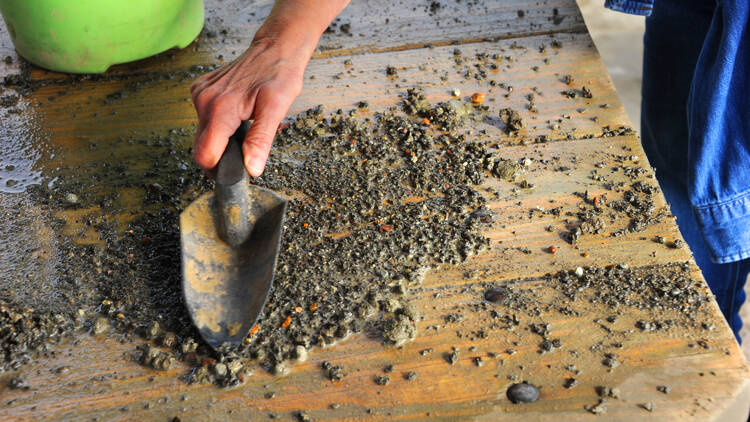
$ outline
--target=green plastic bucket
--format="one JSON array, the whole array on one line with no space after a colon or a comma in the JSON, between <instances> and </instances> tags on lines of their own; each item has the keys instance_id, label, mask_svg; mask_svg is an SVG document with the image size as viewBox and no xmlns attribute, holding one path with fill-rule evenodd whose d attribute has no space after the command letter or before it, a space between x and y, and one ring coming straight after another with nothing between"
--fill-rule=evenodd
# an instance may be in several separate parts
<instances>
[{"instance_id":1,"label":"green plastic bucket","mask_svg":"<svg viewBox=\"0 0 750 422\"><path fill-rule=\"evenodd\" d=\"M175 47L182 48L191 43L203 28L204 10L203 0L0 0L0 10L16 50L25 59L41 67L57 71L75 73L103 73L112 65L142 59Z\"/></svg>"}]
</instances>

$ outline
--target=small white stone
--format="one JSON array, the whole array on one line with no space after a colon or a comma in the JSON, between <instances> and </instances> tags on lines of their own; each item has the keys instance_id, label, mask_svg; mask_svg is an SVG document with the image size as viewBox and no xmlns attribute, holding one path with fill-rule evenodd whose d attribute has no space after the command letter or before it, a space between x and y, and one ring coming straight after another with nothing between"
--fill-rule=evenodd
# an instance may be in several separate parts
<instances>
[{"instance_id":1,"label":"small white stone","mask_svg":"<svg viewBox=\"0 0 750 422\"><path fill-rule=\"evenodd\" d=\"M458 88L452 90L452 95L456 97L460 97L461 93L461 92Z\"/></svg>"},{"instance_id":2,"label":"small white stone","mask_svg":"<svg viewBox=\"0 0 750 422\"><path fill-rule=\"evenodd\" d=\"M301 345L297 345L295 348L295 352L296 360L299 362L303 362L307 360L308 354L308 353L305 347Z\"/></svg>"},{"instance_id":3,"label":"small white stone","mask_svg":"<svg viewBox=\"0 0 750 422\"><path fill-rule=\"evenodd\" d=\"M581 277L583 276L584 272L583 268L581 267L577 267L575 270L575 272L576 276Z\"/></svg>"}]
</instances>

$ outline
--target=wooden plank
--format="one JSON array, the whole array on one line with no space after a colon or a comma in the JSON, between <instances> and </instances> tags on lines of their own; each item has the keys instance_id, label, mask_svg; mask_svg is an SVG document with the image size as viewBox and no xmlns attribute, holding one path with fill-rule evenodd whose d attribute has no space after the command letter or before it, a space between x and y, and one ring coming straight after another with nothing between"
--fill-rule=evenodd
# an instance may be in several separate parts
<instances>
[{"instance_id":1,"label":"wooden plank","mask_svg":"<svg viewBox=\"0 0 750 422\"><path fill-rule=\"evenodd\" d=\"M429 100L435 102L450 100L453 89L460 89L462 101L476 91L486 93L486 103L492 110L485 121L476 123L476 131L487 131L486 138L507 145L530 142L542 134L553 140L601 136L604 126L618 127L629 123L610 80L605 76L605 70L587 34L559 34L460 46L464 63L456 65L455 46L354 56L348 66L345 58L314 59L306 69L304 92L293 104L289 115L323 104L325 111L353 109L360 100L367 99L373 112L390 106L411 86L422 85ZM164 78L158 75L144 75L122 79L86 82L63 86L51 85L40 87L30 102L43 111L38 120L54 143L73 149L86 147L93 138L100 142L122 137L138 137L180 128L192 131L196 121L189 95L190 77ZM520 112L528 125L516 136L507 136L497 114L499 108L510 107ZM498 70L489 70L486 80L466 79L464 73L476 65L478 53L495 54L503 58L489 61L498 65ZM561 93L571 88L580 90L583 85L593 92L594 98L568 98ZM385 70L388 65L399 66L398 78L387 77ZM576 82L568 86L560 80L565 75L572 75ZM528 95L534 95L535 112L528 111ZM548 47L556 40L562 44L561 48ZM116 151L121 158L127 157L127 151ZM513 86L512 93L498 85ZM541 45L548 46L544 53L539 51Z\"/></svg>"},{"instance_id":2,"label":"wooden plank","mask_svg":"<svg viewBox=\"0 0 750 422\"><path fill-rule=\"evenodd\" d=\"M384 0L364 0L352 2L338 18L332 31L323 35L316 52L316 57L326 57L417 48L427 45L446 45L452 43L473 42L482 40L564 32L583 32L585 28L582 18L574 2L567 0L543 0L536 2L517 0L476 4L472 2L436 2L441 6L432 10L428 2L419 3ZM206 2L206 19L205 28L198 40L181 51L172 51L130 64L115 66L108 75L185 70L195 66L207 66L229 62L246 49L271 8L273 0L261 0L250 2L238 0L224 1L210 0ZM5 28L0 28L0 56L12 55L12 46ZM31 79L65 79L64 75L34 68ZM349 29L342 31L343 25L349 25Z\"/></svg>"},{"instance_id":3,"label":"wooden plank","mask_svg":"<svg viewBox=\"0 0 750 422\"><path fill-rule=\"evenodd\" d=\"M647 165L635 135L603 138L602 127L628 124L621 105L587 34L554 34L563 48L550 48L552 37L541 35L459 46L466 64L456 67L452 46L367 53L346 58L315 58L307 70L305 92L294 104L292 114L322 103L327 111L352 108L358 100L368 100L372 113L394 105L406 86L423 85L430 101L449 100L453 88L461 89L464 98L477 90L486 93L491 116L474 126L476 136L497 147L502 158L532 160L523 178L537 188L520 190L516 183L489 178L484 186L501 194L489 200L495 222L486 230L493 248L456 267L444 266L430 272L412 300L422 315L417 339L399 348L385 347L364 335L355 335L331 348L311 350L310 359L283 377L274 377L259 369L243 386L223 391L209 385L185 385L178 377L189 369L184 365L163 373L144 368L129 358L140 341L128 336L103 339L79 335L75 347L63 343L31 366L20 369L32 388L28 391L0 389L0 420L166 420L176 415L185 420L257 420L273 412L288 420L304 408L314 419L385 420L424 419L578 420L591 418L583 406L597 404L596 385L620 388L622 398L607 400L606 420L631 420L635 418L713 420L723 415L748 388L749 369L714 302L703 308L694 324L647 332L635 329L635 320L678 317L672 313L625 308L615 310L585 301L565 302L543 274L583 266L625 263L638 267L691 261L688 249L672 249L651 240L656 235L678 240L679 232L669 217L638 232L618 237L609 236L627 222L617 218L602 234L585 234L572 246L561 238L568 212L575 212L582 201L576 193L607 194L609 201L617 200L636 179L654 184L649 173L632 180L623 173L623 166ZM23 102L21 113L5 116L14 123L4 137L23 137L57 154L38 161L45 168L63 166L83 177L100 176L95 167L102 163L123 165L131 174L139 174L142 147L127 143L180 128L192 131L196 121L187 94L190 76L166 79L155 73L105 80L43 86ZM481 299L487 284L510 283L533 296L539 312L517 311L522 324L514 330L491 329L490 311L512 312L501 306L490 308ZM489 78L514 85L513 93L489 85L489 80L464 79L460 74L483 52L514 57ZM512 376L543 386L540 402L512 406L504 395ZM496 117L498 109L508 106L520 111L528 125L517 137L506 135ZM530 323L549 323L552 334L563 342L561 349L538 354L540 337L527 330ZM143 212L140 186L129 186L130 192L121 203L121 215ZM567 98L559 93L570 88L559 80L567 73L575 77L573 88L590 87L595 98ZM326 360L342 366L348 375L339 383L326 380L319 365ZM396 366L389 386L377 386L372 380L388 363ZM576 388L563 388L569 363L583 371ZM612 369L601 364L602 353L615 349L622 365ZM594 320L614 313L619 316L609 332ZM444 356L454 346L460 350L458 363L450 366ZM460 323L445 322L445 315L458 311L465 316ZM384 71L386 65L398 65L398 79L389 79ZM405 381L401 374L412 369L420 375L416 381ZM530 94L535 93L536 114L525 109ZM536 212L541 208L561 207L560 215ZM566 315L556 310L563 303L578 313ZM491 332L487 339L470 334L482 328ZM667 396L656 391L658 384L673 388ZM538 135L552 135L547 143L533 143ZM593 172L605 176L614 188L591 176ZM61 374L55 369L74 364L76 370ZM647 402L655 403L651 413L637 406ZM702 280L696 267L691 264L690 277ZM187 149L190 136L174 138ZM703 330L699 323L715 324L716 330ZM483 356L484 367L477 367L472 358ZM688 347L702 340L712 348ZM544 251L550 244L558 247L555 255ZM665 207L664 199L657 194L656 207ZM116 182L104 177L101 184ZM571 169L555 171L564 164Z\"/></svg>"},{"instance_id":4,"label":"wooden plank","mask_svg":"<svg viewBox=\"0 0 750 422\"><path fill-rule=\"evenodd\" d=\"M593 164L607 158L608 166L616 162L612 151L638 147L634 136L605 140L583 140L539 145L532 148L517 146L504 149L510 159L534 152L542 160L555 156L577 156L582 164L563 179L539 164L531 167L526 179L540 187L518 198L504 198L492 204L498 218L488 234L495 240L492 250L456 268L446 267L430 273L413 301L425 318L420 323L420 337L400 349L385 348L361 335L352 338L333 348L312 351L310 362L297 366L288 377L273 377L259 370L242 388L218 391L212 386L185 386L176 377L188 370L185 366L166 373L152 372L126 359L134 349L134 343L93 340L84 335L76 348L41 361L26 377L34 388L30 393L4 392L11 405L0 409L0 417L86 419L94 415L109 419L185 417L243 419L260 417L269 412L289 415L304 408L317 418L366 417L370 408L374 419L436 417L503 416L510 420L522 413L543 419L562 414L571 419L588 417L581 407L597 402L594 387L602 383L623 390L623 400L609 402L607 418L626 420L641 411L635 404L650 401L656 403L655 418L694 416L697 421L721 411L745 381L743 360L715 307L701 317L724 328L710 333L680 328L662 333L630 333L637 319L653 317L652 313L630 309L620 317L615 334L599 331L593 320L612 311L586 303L573 304L580 316L563 316L553 311L534 316L522 316L523 323L550 322L553 334L563 340L564 349L549 355L537 354L539 338L521 329L515 332L498 332L486 340L455 335L457 330L468 332L488 326L487 313L468 311L460 326L444 324L444 315L480 303L484 284L524 277L523 287L539 293L539 303L545 303L553 293L540 278L545 272L582 265L604 265L622 261L649 264L677 262L689 259L685 249L668 249L650 240L650 232L618 238L616 243L606 234L583 236L577 248L562 246L554 257L541 251L551 235L544 226L560 222L560 217L528 225L509 222L526 219L528 209L510 206L517 199L532 204L544 196L567 209L574 209L580 200L572 193L597 186L585 178ZM521 408L509 405L502 395L509 382L507 375L515 375L544 386L543 402ZM590 347L602 341L624 343L618 354L625 363L609 374ZM339 384L325 380L318 364L325 359L344 366L349 375ZM500 227L506 223L516 231L512 245L528 245L533 254L508 257L500 241L507 242L508 231ZM583 371L578 388L567 390L562 385L568 363L575 363ZM397 366L391 386L379 387L371 381L387 363ZM91 361L68 374L56 375L53 369L73 363L83 354ZM455 345L462 351L462 359L452 367L442 357ZM651 229L656 233L678 236L673 224L669 220ZM713 347L710 351L687 348L687 343L707 339ZM400 378L402 371L417 370L421 381L408 382ZM476 368L470 358L482 355L490 369ZM669 396L656 395L655 387L666 384L673 387ZM489 270L477 279L465 278L462 273L473 270ZM583 357L566 359L569 350L577 350ZM487 359L487 352L499 352L499 359ZM274 399L263 398L268 390L277 393ZM338 410L326 408L334 402L344 405ZM419 351L431 348L435 352L423 357ZM687 378L696 380L687 388L682 388ZM513 356L502 353L509 348L517 350ZM722 379L721 387L709 381L715 378ZM437 325L444 327L438 331L425 328ZM583 250L591 254L585 259L579 255ZM580 337L581 330L593 332ZM433 298L439 292L441 301Z\"/></svg>"}]
</instances>

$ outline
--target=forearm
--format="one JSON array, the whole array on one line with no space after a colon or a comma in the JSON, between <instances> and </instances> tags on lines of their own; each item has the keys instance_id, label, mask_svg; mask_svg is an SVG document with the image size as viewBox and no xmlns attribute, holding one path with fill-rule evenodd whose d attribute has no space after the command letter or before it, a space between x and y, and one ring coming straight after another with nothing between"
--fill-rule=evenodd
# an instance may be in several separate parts
<instances>
[{"instance_id":1,"label":"forearm","mask_svg":"<svg viewBox=\"0 0 750 422\"><path fill-rule=\"evenodd\" d=\"M277 0L269 15L253 39L254 44L266 43L282 50L283 54L290 58L293 57L306 64L310 58L322 34L332 21L348 4L350 0Z\"/></svg>"}]
</instances>

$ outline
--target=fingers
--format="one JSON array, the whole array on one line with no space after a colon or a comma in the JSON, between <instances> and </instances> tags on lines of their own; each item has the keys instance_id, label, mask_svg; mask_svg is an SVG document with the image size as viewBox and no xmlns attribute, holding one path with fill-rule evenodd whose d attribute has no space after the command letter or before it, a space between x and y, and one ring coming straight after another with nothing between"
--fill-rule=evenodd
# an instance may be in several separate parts
<instances>
[{"instance_id":1,"label":"fingers","mask_svg":"<svg viewBox=\"0 0 750 422\"><path fill-rule=\"evenodd\" d=\"M263 172L277 128L285 116L296 95L291 95L283 89L276 89L265 87L258 91L253 114L254 121L243 143L243 154L247 171L254 177L259 177Z\"/></svg>"},{"instance_id":2,"label":"fingers","mask_svg":"<svg viewBox=\"0 0 750 422\"><path fill-rule=\"evenodd\" d=\"M228 142L229 137L234 133L241 123L237 113L237 101L229 97L218 96L207 105L196 103L200 118L199 129L194 146L194 158L197 164L207 171L213 169L217 164Z\"/></svg>"}]
</instances>

